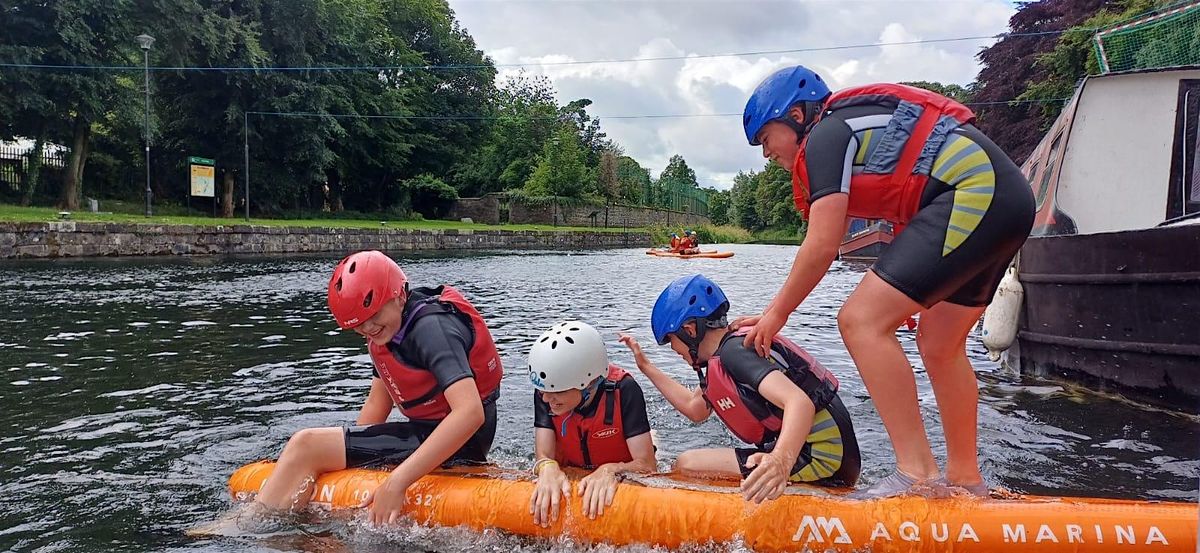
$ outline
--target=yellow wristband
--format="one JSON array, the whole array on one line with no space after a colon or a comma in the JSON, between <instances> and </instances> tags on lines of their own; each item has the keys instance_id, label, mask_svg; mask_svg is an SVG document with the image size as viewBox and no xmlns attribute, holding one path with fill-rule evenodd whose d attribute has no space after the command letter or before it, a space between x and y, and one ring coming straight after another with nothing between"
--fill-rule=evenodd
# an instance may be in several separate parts
<instances>
[{"instance_id":1,"label":"yellow wristband","mask_svg":"<svg viewBox=\"0 0 1200 553\"><path fill-rule=\"evenodd\" d=\"M546 466L550 464L558 465L556 460L547 458L543 458L536 462L533 468L533 473L535 477L539 476L542 469Z\"/></svg>"}]
</instances>

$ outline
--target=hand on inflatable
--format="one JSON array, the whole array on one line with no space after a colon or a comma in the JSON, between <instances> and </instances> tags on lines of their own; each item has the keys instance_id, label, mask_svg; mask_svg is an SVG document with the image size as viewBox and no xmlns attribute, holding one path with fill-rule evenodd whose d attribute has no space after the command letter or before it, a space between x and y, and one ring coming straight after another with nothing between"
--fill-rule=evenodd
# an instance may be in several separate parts
<instances>
[{"instance_id":1,"label":"hand on inflatable","mask_svg":"<svg viewBox=\"0 0 1200 553\"><path fill-rule=\"evenodd\" d=\"M734 319L729 326L731 330L736 330L744 326L755 326L762 317L762 315L756 315L754 316L741 316Z\"/></svg>"},{"instance_id":2,"label":"hand on inflatable","mask_svg":"<svg viewBox=\"0 0 1200 553\"><path fill-rule=\"evenodd\" d=\"M758 504L765 500L776 499L783 493L788 481L788 471L785 467L785 462L773 454L760 452L751 455L747 460L746 464L747 468L752 468L752 472L743 482L741 487L745 500Z\"/></svg>"},{"instance_id":3,"label":"hand on inflatable","mask_svg":"<svg viewBox=\"0 0 1200 553\"><path fill-rule=\"evenodd\" d=\"M648 361L640 345L632 335L625 333L618 333L619 338L619 342L623 344L630 349L634 356L636 364L640 367Z\"/></svg>"},{"instance_id":4,"label":"hand on inflatable","mask_svg":"<svg viewBox=\"0 0 1200 553\"><path fill-rule=\"evenodd\" d=\"M618 479L615 472L602 466L587 476L580 480L579 487L584 513L589 519L594 519L604 513L605 507L610 506L617 488Z\"/></svg>"},{"instance_id":5,"label":"hand on inflatable","mask_svg":"<svg viewBox=\"0 0 1200 553\"><path fill-rule=\"evenodd\" d=\"M534 491L530 501L530 512L533 516L535 524L545 528L557 519L561 501L570 495L570 481L557 465L550 464L542 469L537 479Z\"/></svg>"},{"instance_id":6,"label":"hand on inflatable","mask_svg":"<svg viewBox=\"0 0 1200 553\"><path fill-rule=\"evenodd\" d=\"M765 358L769 354L772 341L775 336L782 328L787 320L787 316L781 316L774 311L768 311L758 318L753 329L748 332L743 342L745 347L753 347L758 354Z\"/></svg>"},{"instance_id":7,"label":"hand on inflatable","mask_svg":"<svg viewBox=\"0 0 1200 553\"><path fill-rule=\"evenodd\" d=\"M380 526L394 524L403 514L406 490L412 482L405 482L393 474L386 479L377 489L369 493L360 506L368 508L368 522L375 526Z\"/></svg>"}]
</instances>

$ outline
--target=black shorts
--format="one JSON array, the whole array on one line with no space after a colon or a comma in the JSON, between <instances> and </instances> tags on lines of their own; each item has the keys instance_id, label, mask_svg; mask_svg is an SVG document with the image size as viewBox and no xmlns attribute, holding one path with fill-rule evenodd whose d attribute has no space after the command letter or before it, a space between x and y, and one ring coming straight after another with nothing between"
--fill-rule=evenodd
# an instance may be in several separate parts
<instances>
[{"instance_id":1,"label":"black shorts","mask_svg":"<svg viewBox=\"0 0 1200 553\"><path fill-rule=\"evenodd\" d=\"M836 394L827 408L816 413L811 430L790 473L790 481L837 487L853 487L861 471L861 458L850 415ZM746 464L750 456L758 452L770 453L776 445L772 442L761 447L735 448L735 454L743 479L753 471Z\"/></svg>"},{"instance_id":2,"label":"black shorts","mask_svg":"<svg viewBox=\"0 0 1200 553\"><path fill-rule=\"evenodd\" d=\"M344 427L344 436L347 468L390 466L398 465L408 458L428 437L438 425L438 421L413 420L400 422L391 422L365 426ZM485 421L476 433L442 465L485 463L494 439L497 424L496 401L484 402Z\"/></svg>"},{"instance_id":3,"label":"black shorts","mask_svg":"<svg viewBox=\"0 0 1200 553\"><path fill-rule=\"evenodd\" d=\"M927 309L942 301L970 307L980 307L989 304L1008 265L1028 237L1035 213L1034 199L1029 184L1020 170L1001 149L975 128L968 126L953 133L935 162L921 200L921 207L909 224L896 237L872 267L876 275Z\"/></svg>"}]
</instances>

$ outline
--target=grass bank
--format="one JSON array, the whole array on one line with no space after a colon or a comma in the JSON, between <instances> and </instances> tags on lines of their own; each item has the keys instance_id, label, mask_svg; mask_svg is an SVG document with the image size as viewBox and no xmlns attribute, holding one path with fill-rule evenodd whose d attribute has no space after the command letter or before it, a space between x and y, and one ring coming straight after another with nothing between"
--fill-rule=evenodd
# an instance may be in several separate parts
<instances>
[{"instance_id":1,"label":"grass bank","mask_svg":"<svg viewBox=\"0 0 1200 553\"><path fill-rule=\"evenodd\" d=\"M769 228L760 231L754 232L749 243L758 244L787 245L798 245L804 240L804 233L789 229L773 229Z\"/></svg>"},{"instance_id":2,"label":"grass bank","mask_svg":"<svg viewBox=\"0 0 1200 553\"><path fill-rule=\"evenodd\" d=\"M701 225L691 229L696 231L702 244L727 243L749 243L753 240L751 233L742 228L730 225ZM645 229L652 234L652 242L656 245L667 245L670 241L671 232L681 233L682 229L678 227L655 226Z\"/></svg>"},{"instance_id":3,"label":"grass bank","mask_svg":"<svg viewBox=\"0 0 1200 553\"><path fill-rule=\"evenodd\" d=\"M223 218L172 213L187 212L182 208L165 206L160 210L157 206L155 216L147 217L136 212L129 212L129 204L104 201L101 209L113 209L109 212L94 213L83 211L71 212L69 220L83 222L136 223L178 225L224 226L245 224L276 227L361 228L390 228L431 230L438 229L501 230L519 231L532 230L550 231L623 232L623 228L583 227L571 227L544 225L490 225L440 220L424 220L384 219L387 215L372 217L368 214L350 214L346 217L328 218L252 218L247 222L243 217ZM47 222L60 220L58 209L41 207L23 207L0 203L0 222Z\"/></svg>"}]
</instances>

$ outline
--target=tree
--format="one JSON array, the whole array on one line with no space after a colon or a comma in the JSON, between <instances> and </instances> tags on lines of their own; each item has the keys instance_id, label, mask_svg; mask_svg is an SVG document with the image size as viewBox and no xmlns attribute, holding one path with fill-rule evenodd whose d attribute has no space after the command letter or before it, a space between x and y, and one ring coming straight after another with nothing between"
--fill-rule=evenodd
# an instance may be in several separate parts
<instances>
[{"instance_id":1,"label":"tree","mask_svg":"<svg viewBox=\"0 0 1200 553\"><path fill-rule=\"evenodd\" d=\"M970 103L973 94L972 85L965 87L955 84L946 85L941 83L926 81L911 81L899 83L906 85L924 89L937 93L962 103Z\"/></svg>"},{"instance_id":2,"label":"tree","mask_svg":"<svg viewBox=\"0 0 1200 553\"><path fill-rule=\"evenodd\" d=\"M554 88L546 76L532 76L522 72L506 79L495 93L493 101L495 119L491 121L491 128L487 138L474 155L462 160L453 170L455 183L461 195L481 195L489 192L522 187L529 179L537 163L537 157L546 142L560 126Z\"/></svg>"},{"instance_id":3,"label":"tree","mask_svg":"<svg viewBox=\"0 0 1200 553\"><path fill-rule=\"evenodd\" d=\"M621 184L618 177L619 153L611 150L607 150L602 153L597 171L597 190L601 195L610 200L619 198L621 194Z\"/></svg>"},{"instance_id":4,"label":"tree","mask_svg":"<svg viewBox=\"0 0 1200 553\"><path fill-rule=\"evenodd\" d=\"M574 125L579 136L580 141L585 151L587 166L592 167L598 166L602 153L612 146L612 142L606 138L606 134L600 130L600 120L591 118L586 112L586 108L593 103L591 99L576 99L560 109L560 118Z\"/></svg>"},{"instance_id":5,"label":"tree","mask_svg":"<svg viewBox=\"0 0 1200 553\"><path fill-rule=\"evenodd\" d=\"M410 205L412 210L428 218L437 218L444 215L458 198L457 191L452 187L441 180L429 174L424 174L400 182L400 188L404 196L403 204Z\"/></svg>"},{"instance_id":6,"label":"tree","mask_svg":"<svg viewBox=\"0 0 1200 553\"><path fill-rule=\"evenodd\" d=\"M619 196L621 200L637 205L646 205L650 203L651 179L649 171L632 158L627 156L622 156L618 159L617 176L619 184Z\"/></svg>"},{"instance_id":7,"label":"tree","mask_svg":"<svg viewBox=\"0 0 1200 553\"><path fill-rule=\"evenodd\" d=\"M524 187L527 193L535 196L582 197L587 183L588 170L585 164L585 153L574 130L568 127L563 127L555 134L554 139L546 141L535 169Z\"/></svg>"},{"instance_id":8,"label":"tree","mask_svg":"<svg viewBox=\"0 0 1200 553\"><path fill-rule=\"evenodd\" d=\"M70 153L58 202L63 209L78 210L82 179L92 134L92 125L114 107L138 97L130 88L133 82L113 72L97 71L27 71L6 75L0 83L0 95L13 104L7 109L13 118L4 132L34 137L36 143L50 142L68 145ZM126 65L138 49L133 41L137 8L132 0L101 2L97 0L64 0L53 2L30 0L13 0L2 7L6 20L0 35L0 52L26 62L60 65ZM37 181L36 177L27 184L22 203L31 200Z\"/></svg>"},{"instance_id":9,"label":"tree","mask_svg":"<svg viewBox=\"0 0 1200 553\"><path fill-rule=\"evenodd\" d=\"M1020 8L1009 21L1010 34L980 52L979 58L983 66L976 79L977 85L973 100L977 102L1007 102L1019 97L1029 86L1049 79L1049 68L1036 62L1039 55L1053 50L1059 35L1052 31L1076 26L1110 2L1106 0L1043 0L1021 4ZM1018 104L1001 104L981 105L975 110L978 115L978 127L1019 163L1024 160L1041 139L1045 128L1052 122L1036 103Z\"/></svg>"},{"instance_id":10,"label":"tree","mask_svg":"<svg viewBox=\"0 0 1200 553\"><path fill-rule=\"evenodd\" d=\"M1086 75L1100 73L1101 69L1094 53L1094 29L1101 29L1133 20L1152 12L1155 6L1175 5L1175 3L1151 0L1124 0L1109 3L1069 32L1062 33L1052 51L1037 55L1037 65L1048 73L1044 78L1032 83L1017 99L1037 101L1047 126L1058 116L1065 104L1055 100L1072 96L1077 82ZM1200 63L1200 34L1194 26L1180 25L1174 27L1164 26L1154 39L1136 45L1126 59L1152 67L1183 63Z\"/></svg>"},{"instance_id":11,"label":"tree","mask_svg":"<svg viewBox=\"0 0 1200 553\"><path fill-rule=\"evenodd\" d=\"M793 231L799 228L801 221L800 213L795 209L793 197L791 174L778 164L773 162L768 162L764 170L757 175L758 184L755 193L755 207L759 218L765 226Z\"/></svg>"},{"instance_id":12,"label":"tree","mask_svg":"<svg viewBox=\"0 0 1200 553\"><path fill-rule=\"evenodd\" d=\"M734 179L734 185L730 192L730 205L732 221L739 226L752 231L760 230L766 226L757 211L757 190L759 185L758 172L752 171L744 171L737 174Z\"/></svg>"},{"instance_id":13,"label":"tree","mask_svg":"<svg viewBox=\"0 0 1200 553\"><path fill-rule=\"evenodd\" d=\"M724 225L728 224L732 221L731 214L731 191L727 190L707 189L709 193L708 208L708 217L711 222L716 225Z\"/></svg>"},{"instance_id":14,"label":"tree","mask_svg":"<svg viewBox=\"0 0 1200 553\"><path fill-rule=\"evenodd\" d=\"M695 172L689 167L681 155L676 154L669 159L668 163L654 184L655 192L654 205L666 208L678 208L684 194L689 190L698 188Z\"/></svg>"}]
</instances>

